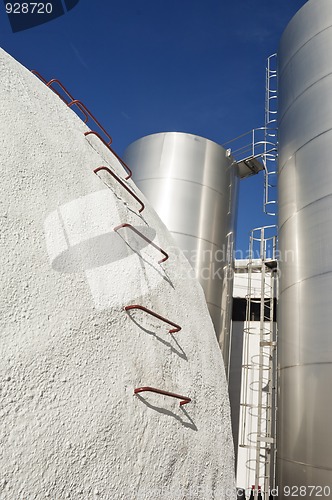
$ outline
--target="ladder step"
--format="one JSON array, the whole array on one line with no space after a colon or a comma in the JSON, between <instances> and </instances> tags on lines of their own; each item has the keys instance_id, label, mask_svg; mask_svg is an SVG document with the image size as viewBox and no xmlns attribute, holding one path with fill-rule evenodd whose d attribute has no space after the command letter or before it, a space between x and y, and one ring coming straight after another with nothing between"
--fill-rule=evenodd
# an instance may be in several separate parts
<instances>
[{"instance_id":1,"label":"ladder step","mask_svg":"<svg viewBox=\"0 0 332 500\"><path fill-rule=\"evenodd\" d=\"M272 444L274 443L274 438L270 437L259 437L258 436L257 441L264 442Z\"/></svg>"},{"instance_id":2,"label":"ladder step","mask_svg":"<svg viewBox=\"0 0 332 500\"><path fill-rule=\"evenodd\" d=\"M240 406L251 408L258 409L259 407L259 406L253 404L245 403L240 403ZM262 405L260 407L261 408L265 410L267 409L268 410L272 409L272 406L268 406Z\"/></svg>"}]
</instances>

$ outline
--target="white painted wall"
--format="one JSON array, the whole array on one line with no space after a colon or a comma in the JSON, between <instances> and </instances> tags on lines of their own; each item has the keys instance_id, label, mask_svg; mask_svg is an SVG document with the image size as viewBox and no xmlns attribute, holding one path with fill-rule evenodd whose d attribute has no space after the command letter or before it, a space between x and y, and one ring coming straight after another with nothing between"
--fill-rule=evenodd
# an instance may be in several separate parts
<instances>
[{"instance_id":1,"label":"white painted wall","mask_svg":"<svg viewBox=\"0 0 332 500\"><path fill-rule=\"evenodd\" d=\"M248 277L249 279L248 269L249 261L246 259L239 259L235 261L235 270L233 292L233 297L245 298L248 293ZM252 297L259 298L261 293L261 272L251 272L251 293ZM262 261L258 260L253 260L253 263L260 265Z\"/></svg>"},{"instance_id":2,"label":"white painted wall","mask_svg":"<svg viewBox=\"0 0 332 500\"><path fill-rule=\"evenodd\" d=\"M72 111L34 76L5 53L0 50L0 151L2 170L0 189L1 285L0 290L1 358L0 496L2 500L82 498L121 499L217 499L234 498L233 445L231 436L229 403L222 359L201 287L193 277L189 263L177 248L165 227L148 204L141 217L137 215L137 204L112 180L108 190L92 170L101 165L110 164L123 176L123 171L108 151L93 138L85 138L86 127ZM114 234L113 227L126 221L143 231L171 255L164 265L156 264L160 253L128 233ZM170 336L165 325L143 313L128 316L122 306L137 303L150 308L183 326L179 333ZM133 395L134 387L151 386L190 396L193 401L180 409L179 401L146 392L139 397ZM129 181L130 186L141 196L136 187Z\"/></svg>"}]
</instances>

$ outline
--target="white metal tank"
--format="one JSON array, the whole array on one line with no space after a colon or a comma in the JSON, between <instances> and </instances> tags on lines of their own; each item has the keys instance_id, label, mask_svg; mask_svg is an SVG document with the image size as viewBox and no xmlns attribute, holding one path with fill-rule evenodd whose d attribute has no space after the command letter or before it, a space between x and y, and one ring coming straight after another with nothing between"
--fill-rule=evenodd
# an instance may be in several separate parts
<instances>
[{"instance_id":1,"label":"white metal tank","mask_svg":"<svg viewBox=\"0 0 332 500\"><path fill-rule=\"evenodd\" d=\"M211 316L223 354L227 372L229 353L229 332L231 301L231 274L230 270L234 240L234 231L236 215L238 178L237 173L238 167L221 146L207 139L186 133L170 132L150 135L133 142L125 151L125 160L133 170L133 177L138 187L148 199L174 237L177 244L185 253L193 268L203 288Z\"/></svg>"},{"instance_id":2,"label":"white metal tank","mask_svg":"<svg viewBox=\"0 0 332 500\"><path fill-rule=\"evenodd\" d=\"M279 498L296 495L296 487L304 498L323 496L331 498L332 484L332 436L331 429L332 397L332 345L331 322L332 287L332 175L331 160L332 122L332 0L309 0L290 22L282 37L279 50L279 151L280 243L281 259L280 295L278 324L279 336L279 358L278 453L278 470ZM316 488L310 493L310 486Z\"/></svg>"}]
</instances>

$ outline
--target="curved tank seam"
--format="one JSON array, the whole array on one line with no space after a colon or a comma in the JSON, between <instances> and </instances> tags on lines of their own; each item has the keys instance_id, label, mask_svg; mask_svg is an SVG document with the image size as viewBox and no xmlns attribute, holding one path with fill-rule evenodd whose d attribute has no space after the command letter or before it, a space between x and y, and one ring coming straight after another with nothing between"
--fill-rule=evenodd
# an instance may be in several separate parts
<instances>
[{"instance_id":1,"label":"curved tank seam","mask_svg":"<svg viewBox=\"0 0 332 500\"><path fill-rule=\"evenodd\" d=\"M280 371L293 368L305 366L325 365L329 365L332 364L332 360L331 362L325 361L327 362L321 362L303 363L298 364L283 366L285 367L280 367L279 370Z\"/></svg>"},{"instance_id":2,"label":"curved tank seam","mask_svg":"<svg viewBox=\"0 0 332 500\"><path fill-rule=\"evenodd\" d=\"M217 308L221 310L221 307L219 305L215 304L212 302L207 301L206 300L207 304L212 305Z\"/></svg>"},{"instance_id":3,"label":"curved tank seam","mask_svg":"<svg viewBox=\"0 0 332 500\"><path fill-rule=\"evenodd\" d=\"M210 186L198 182L192 181L186 179L182 179L173 177L152 177L154 178L149 178L137 179L135 178L134 182L136 183L143 182L148 180L152 181L157 180L161 180L168 179L180 181L205 187L213 191L214 191L224 197L225 195L226 197L225 193L223 193L215 189Z\"/></svg>"},{"instance_id":4,"label":"curved tank seam","mask_svg":"<svg viewBox=\"0 0 332 500\"><path fill-rule=\"evenodd\" d=\"M332 196L332 194L328 194L311 202L304 206L299 210L298 210L295 212L282 223L279 228L279 233L283 226L290 220L305 209L316 203Z\"/></svg>"},{"instance_id":5,"label":"curved tank seam","mask_svg":"<svg viewBox=\"0 0 332 500\"><path fill-rule=\"evenodd\" d=\"M278 460L281 460L296 464L309 467L316 469L331 471L332 471L332 468L316 465L314 465L307 463L294 460L285 458L278 456Z\"/></svg>"},{"instance_id":6,"label":"curved tank seam","mask_svg":"<svg viewBox=\"0 0 332 500\"><path fill-rule=\"evenodd\" d=\"M207 242L219 248L217 244L207 239L201 237L195 236L190 234L177 231L172 231L174 230L169 229L170 232L174 234L178 234L191 237L197 239Z\"/></svg>"},{"instance_id":7,"label":"curved tank seam","mask_svg":"<svg viewBox=\"0 0 332 500\"><path fill-rule=\"evenodd\" d=\"M325 31L326 31L332 28L332 25L329 26L318 32L309 39L302 45L296 51L287 62L284 67L281 73L280 72L280 77L278 74L278 78L282 78L281 77L290 63L293 59L302 49L304 47L309 43L316 37L318 36Z\"/></svg>"},{"instance_id":8,"label":"curved tank seam","mask_svg":"<svg viewBox=\"0 0 332 500\"><path fill-rule=\"evenodd\" d=\"M313 141L317 138L331 131L332 131L332 128L328 128L330 129L325 130L314 137L313 137L305 143L302 145L288 157L284 164L279 169L279 174L280 176L281 172L284 168L287 162L295 155L304 147L308 144ZM281 148L280 149L281 151Z\"/></svg>"},{"instance_id":9,"label":"curved tank seam","mask_svg":"<svg viewBox=\"0 0 332 500\"><path fill-rule=\"evenodd\" d=\"M293 106L296 102L301 97L311 88L315 86L315 85L323 80L328 77L332 75L332 72L330 72L319 79L317 80L305 89L294 99L293 99L291 103L286 109L279 120L278 119L278 123L279 127L280 125L285 117L285 116L287 113Z\"/></svg>"},{"instance_id":10,"label":"curved tank seam","mask_svg":"<svg viewBox=\"0 0 332 500\"><path fill-rule=\"evenodd\" d=\"M293 283L280 291L280 295L290 288L296 285L314 278L320 276L329 275L327 274L332 274L332 270L330 271L328 271L310 276L306 278L304 278Z\"/></svg>"}]
</instances>

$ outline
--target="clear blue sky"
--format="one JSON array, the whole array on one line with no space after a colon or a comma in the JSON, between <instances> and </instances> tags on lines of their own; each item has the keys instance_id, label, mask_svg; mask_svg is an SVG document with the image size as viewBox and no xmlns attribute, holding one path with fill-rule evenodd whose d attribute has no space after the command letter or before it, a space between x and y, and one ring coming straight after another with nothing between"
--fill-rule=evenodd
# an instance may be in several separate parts
<instances>
[{"instance_id":1,"label":"clear blue sky","mask_svg":"<svg viewBox=\"0 0 332 500\"><path fill-rule=\"evenodd\" d=\"M0 2L0 46L29 69L36 69L48 79L58 77L76 98L83 101L112 135L115 150L121 155L129 143L147 134L165 131L181 131L201 135L221 144L255 127L263 126L264 119L265 63L267 57L277 50L280 37L288 22L306 0L208 0L204 2L195 0L131 0L123 1L101 0L80 0L79 4L67 14L41 26L12 34L4 7ZM262 215L262 175L241 182L237 247L246 250L248 243L248 233L252 227L273 223L273 219Z\"/></svg>"}]
</instances>

